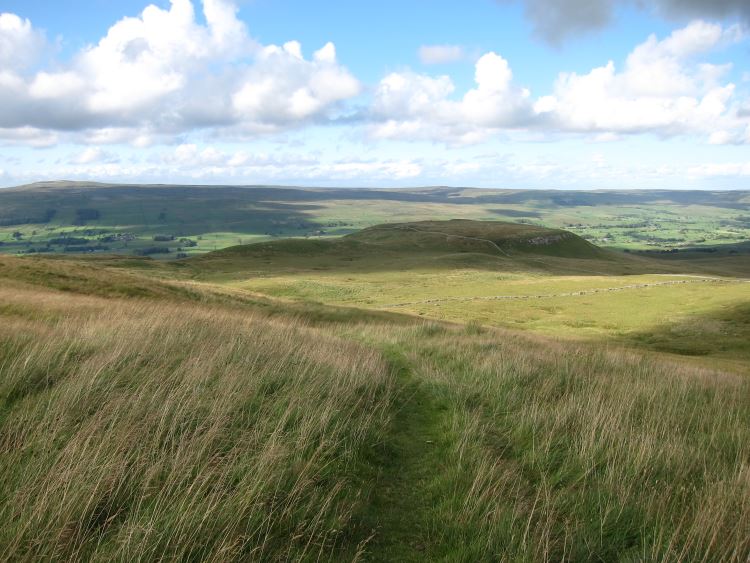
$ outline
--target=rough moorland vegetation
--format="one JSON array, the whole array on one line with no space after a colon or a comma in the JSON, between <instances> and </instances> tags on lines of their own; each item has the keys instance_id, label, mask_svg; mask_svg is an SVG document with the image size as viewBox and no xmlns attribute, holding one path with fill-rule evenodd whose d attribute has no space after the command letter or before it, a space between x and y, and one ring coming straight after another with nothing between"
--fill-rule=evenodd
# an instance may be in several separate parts
<instances>
[{"instance_id":1,"label":"rough moorland vegetation","mask_svg":"<svg viewBox=\"0 0 750 563\"><path fill-rule=\"evenodd\" d=\"M750 553L750 381L746 376L671 361L639 351L562 340L469 324L447 324L392 314L260 299L236 289L165 277L161 269L131 271L119 262L117 269L91 261L3 258L0 274L0 532L0 558L15 560L217 560L528 561L593 560L746 561Z\"/></svg>"}]
</instances>

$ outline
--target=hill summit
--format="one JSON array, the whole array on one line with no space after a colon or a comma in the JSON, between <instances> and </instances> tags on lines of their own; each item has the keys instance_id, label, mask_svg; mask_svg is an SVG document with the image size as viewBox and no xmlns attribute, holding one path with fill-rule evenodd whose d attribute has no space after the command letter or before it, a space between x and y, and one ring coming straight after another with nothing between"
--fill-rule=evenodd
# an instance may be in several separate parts
<instances>
[{"instance_id":1,"label":"hill summit","mask_svg":"<svg viewBox=\"0 0 750 563\"><path fill-rule=\"evenodd\" d=\"M483 221L456 219L445 221L423 221L377 225L349 235L344 238L368 244L376 244L394 250L406 251L420 249L433 251L474 252L509 256L527 253L576 258L602 258L606 252L571 232L534 225L496 221Z\"/></svg>"},{"instance_id":2,"label":"hill summit","mask_svg":"<svg viewBox=\"0 0 750 563\"><path fill-rule=\"evenodd\" d=\"M534 225L495 221L450 220L446 221L425 221L376 225L339 238L287 238L231 247L208 253L179 263L187 267L191 264L205 269L210 262L216 271L239 272L254 267L257 271L310 269L314 270L364 268L369 269L431 267L451 268L462 267L515 267L521 265L525 268L544 269L563 267L567 270L589 271L589 261L596 261L599 267L604 262L619 262L615 254L592 244L571 232Z\"/></svg>"}]
</instances>

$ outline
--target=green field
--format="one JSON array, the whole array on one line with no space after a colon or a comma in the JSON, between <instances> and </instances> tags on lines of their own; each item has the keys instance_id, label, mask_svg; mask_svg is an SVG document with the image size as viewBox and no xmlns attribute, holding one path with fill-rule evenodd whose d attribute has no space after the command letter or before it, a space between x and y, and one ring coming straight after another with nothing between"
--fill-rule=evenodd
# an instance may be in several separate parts
<instances>
[{"instance_id":1,"label":"green field","mask_svg":"<svg viewBox=\"0 0 750 563\"><path fill-rule=\"evenodd\" d=\"M573 192L542 190L493 190L454 188L390 189L312 189L263 186L152 186L62 182L50 182L0 190L0 253L36 253L107 252L137 254L151 251L156 258L166 258L203 253L235 245L287 237L307 237L324 238L346 234L377 224L434 219L504 220L567 229L600 246L641 251L656 251L692 248L713 249L718 246L737 245L737 252L747 252L750 235L750 194L746 191L716 192L694 191L607 191Z\"/></svg>"},{"instance_id":2,"label":"green field","mask_svg":"<svg viewBox=\"0 0 750 563\"><path fill-rule=\"evenodd\" d=\"M174 235L199 240L190 257L174 260L101 252L0 256L0 521L0 560L439 561L746 561L750 555L750 262L739 240L711 252L629 253L592 244L577 232L545 227L546 215L528 223L466 220L479 207L460 202L452 221L438 221L436 209L419 203L429 222L392 214L385 223L339 237L279 238L233 246L234 226L186 227ZM356 215L357 203L337 201L329 208ZM132 240L126 254L155 243Z\"/></svg>"}]
</instances>

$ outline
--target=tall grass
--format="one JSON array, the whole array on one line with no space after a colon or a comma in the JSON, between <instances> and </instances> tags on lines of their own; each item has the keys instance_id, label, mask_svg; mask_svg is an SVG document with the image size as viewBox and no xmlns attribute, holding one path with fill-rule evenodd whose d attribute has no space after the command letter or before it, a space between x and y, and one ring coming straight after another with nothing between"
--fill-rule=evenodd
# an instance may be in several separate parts
<instances>
[{"instance_id":1,"label":"tall grass","mask_svg":"<svg viewBox=\"0 0 750 563\"><path fill-rule=\"evenodd\" d=\"M0 559L128 560L181 559L295 559L329 557L353 547L343 540L364 490L354 474L362 451L378 440L387 422L392 385L386 366L376 352L296 323L264 320L222 309L164 303L111 301L39 291L0 291L4 306L0 335L0 531Z\"/></svg>"},{"instance_id":2,"label":"tall grass","mask_svg":"<svg viewBox=\"0 0 750 563\"><path fill-rule=\"evenodd\" d=\"M104 269L91 279L82 268L74 279L51 267L55 290L45 289L36 269L15 274L0 290L0 560L395 560L500 561L747 561L750 556L750 378L664 361L657 356L479 327L420 322L303 304L262 304L225 290L158 283L132 292L107 288L141 288L146 278L109 276Z\"/></svg>"},{"instance_id":3,"label":"tall grass","mask_svg":"<svg viewBox=\"0 0 750 563\"><path fill-rule=\"evenodd\" d=\"M444 499L430 515L436 553L450 560L594 561L625 560L674 561L747 561L750 556L750 379L667 363L640 354L583 346L497 331L470 338L458 331L426 338L424 332L402 329L399 336L383 335L408 349L416 377L424 381L450 408L442 429L450 437L445 466L449 469L432 484Z\"/></svg>"}]
</instances>

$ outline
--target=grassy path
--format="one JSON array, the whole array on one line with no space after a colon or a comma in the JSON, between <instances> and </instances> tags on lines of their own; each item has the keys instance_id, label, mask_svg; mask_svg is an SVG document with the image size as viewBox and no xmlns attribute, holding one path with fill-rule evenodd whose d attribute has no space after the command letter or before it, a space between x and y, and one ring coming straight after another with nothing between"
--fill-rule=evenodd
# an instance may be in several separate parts
<instances>
[{"instance_id":1,"label":"grassy path","mask_svg":"<svg viewBox=\"0 0 750 563\"><path fill-rule=\"evenodd\" d=\"M378 453L378 483L369 507L369 515L376 533L367 550L366 561L397 561L401 562L434 560L439 550L439 534L431 528L430 514L437 500L437 484L443 472L445 437L441 424L445 410L427 384L415 378L402 352L390 349L386 352L399 380L400 396L389 436Z\"/></svg>"}]
</instances>

